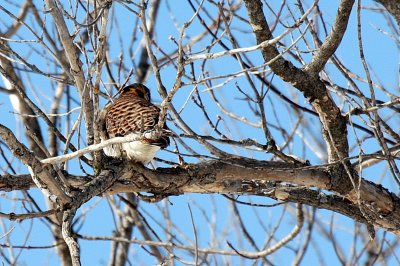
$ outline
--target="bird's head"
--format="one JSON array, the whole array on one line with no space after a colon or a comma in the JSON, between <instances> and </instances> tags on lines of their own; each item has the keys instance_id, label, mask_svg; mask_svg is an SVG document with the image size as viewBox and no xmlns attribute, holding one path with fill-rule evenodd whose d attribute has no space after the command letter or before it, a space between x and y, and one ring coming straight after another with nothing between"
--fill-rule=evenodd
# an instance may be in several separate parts
<instances>
[{"instance_id":1,"label":"bird's head","mask_svg":"<svg viewBox=\"0 0 400 266\"><path fill-rule=\"evenodd\" d=\"M134 83L123 88L121 94L121 96L126 95L133 95L136 97L142 98L148 101L149 103L151 100L151 96L150 91L145 85L138 83Z\"/></svg>"}]
</instances>

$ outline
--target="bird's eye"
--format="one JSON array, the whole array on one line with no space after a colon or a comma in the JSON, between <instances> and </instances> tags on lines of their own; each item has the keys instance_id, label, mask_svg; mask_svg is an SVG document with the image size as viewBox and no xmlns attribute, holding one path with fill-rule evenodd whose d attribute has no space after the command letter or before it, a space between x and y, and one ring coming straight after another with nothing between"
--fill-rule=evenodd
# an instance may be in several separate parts
<instances>
[{"instance_id":1,"label":"bird's eye","mask_svg":"<svg viewBox=\"0 0 400 266\"><path fill-rule=\"evenodd\" d=\"M142 98L148 100L146 101L150 101L150 96L148 91L145 90L147 89L141 88L137 90L137 95Z\"/></svg>"},{"instance_id":2,"label":"bird's eye","mask_svg":"<svg viewBox=\"0 0 400 266\"><path fill-rule=\"evenodd\" d=\"M139 89L135 90L137 96L141 98L145 98L145 95L143 91Z\"/></svg>"}]
</instances>

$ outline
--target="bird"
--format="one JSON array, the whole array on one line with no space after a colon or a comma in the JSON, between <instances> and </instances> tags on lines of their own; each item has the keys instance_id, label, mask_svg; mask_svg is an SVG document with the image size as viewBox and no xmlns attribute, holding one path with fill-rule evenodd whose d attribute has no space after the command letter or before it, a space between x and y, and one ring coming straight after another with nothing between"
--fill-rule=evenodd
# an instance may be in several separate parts
<instances>
[{"instance_id":1,"label":"bird","mask_svg":"<svg viewBox=\"0 0 400 266\"><path fill-rule=\"evenodd\" d=\"M104 148L103 151L107 156L115 158L127 158L128 160L145 164L151 161L159 150L167 147L170 143L171 132L164 122L161 132L156 138L146 138L148 132L155 132L159 119L161 109L151 102L151 97L150 90L144 85L139 83L135 83L130 85L123 87L118 98L112 103L106 105L100 114L100 137L102 141L115 137L121 137L134 135L138 136L138 140L126 143L118 144L113 144Z\"/></svg>"}]
</instances>

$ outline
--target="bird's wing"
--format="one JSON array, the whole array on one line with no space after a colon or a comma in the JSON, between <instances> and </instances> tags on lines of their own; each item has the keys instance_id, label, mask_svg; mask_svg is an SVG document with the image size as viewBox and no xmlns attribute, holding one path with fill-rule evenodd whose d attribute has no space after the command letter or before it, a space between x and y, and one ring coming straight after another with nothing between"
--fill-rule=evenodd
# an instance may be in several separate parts
<instances>
[{"instance_id":1,"label":"bird's wing","mask_svg":"<svg viewBox=\"0 0 400 266\"><path fill-rule=\"evenodd\" d=\"M130 133L139 133L153 129L158 122L160 109L156 106L150 103L143 99L137 98L125 98L127 99L122 98L117 100L109 109L107 113L106 122L106 128L108 133L110 137L119 136L124 136Z\"/></svg>"}]
</instances>

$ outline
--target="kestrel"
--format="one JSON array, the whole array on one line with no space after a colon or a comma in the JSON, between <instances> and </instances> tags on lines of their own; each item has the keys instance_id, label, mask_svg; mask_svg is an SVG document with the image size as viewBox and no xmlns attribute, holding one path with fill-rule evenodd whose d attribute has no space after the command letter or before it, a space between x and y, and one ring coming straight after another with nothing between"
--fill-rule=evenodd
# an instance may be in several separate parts
<instances>
[{"instance_id":1,"label":"kestrel","mask_svg":"<svg viewBox=\"0 0 400 266\"><path fill-rule=\"evenodd\" d=\"M154 157L157 151L167 147L170 142L168 135L169 131L164 122L161 138L155 139L151 139L143 138L143 133L147 132L154 131L159 119L160 109L155 105L151 103L151 97L149 89L142 84L134 83L123 88L121 94L115 102L106 106L100 114L100 121L102 129L101 139L106 140L110 138L126 136L134 134L142 138L139 140L121 144L114 144L103 149L106 155L117 158L127 158L133 161L144 163L150 162Z\"/></svg>"}]
</instances>

